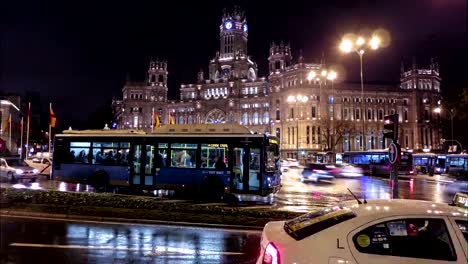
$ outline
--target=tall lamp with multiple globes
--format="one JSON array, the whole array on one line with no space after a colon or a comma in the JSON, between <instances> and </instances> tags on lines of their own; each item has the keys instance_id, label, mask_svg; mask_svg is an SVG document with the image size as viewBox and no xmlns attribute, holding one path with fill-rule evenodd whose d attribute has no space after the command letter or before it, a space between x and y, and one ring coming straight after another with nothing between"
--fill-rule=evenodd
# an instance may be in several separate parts
<instances>
[{"instance_id":1,"label":"tall lamp with multiple globes","mask_svg":"<svg viewBox=\"0 0 468 264\"><path fill-rule=\"evenodd\" d=\"M354 39L343 38L341 42L339 47L342 52L347 53L355 52L358 54L360 61L360 68L361 90L361 101L364 106L364 94L363 71L363 56L367 50L376 50L380 47L381 43L381 39L377 36L373 36L368 39L360 36ZM363 113L365 113L365 109L359 115L362 121L362 137L361 142L362 150L365 149L365 140L364 117Z\"/></svg>"},{"instance_id":2,"label":"tall lamp with multiple globes","mask_svg":"<svg viewBox=\"0 0 468 264\"><path fill-rule=\"evenodd\" d=\"M314 71L310 71L307 77L308 82L309 81L317 81L319 84L319 97L321 102L323 99L322 88L322 84L325 84L328 79L331 83L332 92L333 96L332 107L332 114L331 119L333 123L334 121L334 99L335 97L334 82L337 77L337 72L333 70L328 70L328 71L324 69L320 73L320 75L318 74ZM319 116L320 118L321 116L321 111L322 113L320 106L322 105L320 101L318 110Z\"/></svg>"},{"instance_id":3,"label":"tall lamp with multiple globes","mask_svg":"<svg viewBox=\"0 0 468 264\"><path fill-rule=\"evenodd\" d=\"M296 94L298 95L292 95L288 96L287 101L287 102L296 104L295 105L295 109L296 107L297 109L298 103L307 103L309 98L300 94ZM299 160L299 116L297 117L293 117L295 116L291 117L296 119L296 142L297 160Z\"/></svg>"}]
</instances>

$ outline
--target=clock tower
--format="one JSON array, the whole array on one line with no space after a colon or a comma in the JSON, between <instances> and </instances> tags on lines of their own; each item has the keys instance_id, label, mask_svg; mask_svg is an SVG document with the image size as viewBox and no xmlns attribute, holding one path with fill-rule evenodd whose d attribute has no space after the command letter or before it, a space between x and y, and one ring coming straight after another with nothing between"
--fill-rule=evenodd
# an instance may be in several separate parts
<instances>
[{"instance_id":1,"label":"clock tower","mask_svg":"<svg viewBox=\"0 0 468 264\"><path fill-rule=\"evenodd\" d=\"M247 50L248 27L244 12L239 10L237 7L232 14L225 11L222 18L222 22L220 26L220 59L226 59L226 60L234 58L236 56L247 56Z\"/></svg>"}]
</instances>

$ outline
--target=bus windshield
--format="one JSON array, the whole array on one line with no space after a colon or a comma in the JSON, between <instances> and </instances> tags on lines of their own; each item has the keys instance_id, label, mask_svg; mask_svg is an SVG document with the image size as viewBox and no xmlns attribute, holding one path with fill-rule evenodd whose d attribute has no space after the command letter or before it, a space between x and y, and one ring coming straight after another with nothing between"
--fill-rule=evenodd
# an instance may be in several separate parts
<instances>
[{"instance_id":1,"label":"bus windshield","mask_svg":"<svg viewBox=\"0 0 468 264\"><path fill-rule=\"evenodd\" d=\"M266 147L266 170L272 172L270 171L275 171L276 167L277 169L276 163L279 158L279 149L278 145L274 144L270 144L270 145Z\"/></svg>"}]
</instances>

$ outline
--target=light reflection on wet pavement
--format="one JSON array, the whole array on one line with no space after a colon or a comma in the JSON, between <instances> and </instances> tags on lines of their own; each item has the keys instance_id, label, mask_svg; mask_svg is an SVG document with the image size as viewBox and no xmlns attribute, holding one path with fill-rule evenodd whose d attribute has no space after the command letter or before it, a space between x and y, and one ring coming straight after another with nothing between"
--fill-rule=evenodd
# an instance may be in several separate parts
<instances>
[{"instance_id":1,"label":"light reflection on wet pavement","mask_svg":"<svg viewBox=\"0 0 468 264\"><path fill-rule=\"evenodd\" d=\"M172 226L89 223L79 223L33 219L2 217L1 222L2 236L1 234L0 263L154 263L254 263L258 254L260 239L260 231L226 230L190 227Z\"/></svg>"},{"instance_id":2,"label":"light reflection on wet pavement","mask_svg":"<svg viewBox=\"0 0 468 264\"><path fill-rule=\"evenodd\" d=\"M281 190L276 196L276 208L283 210L305 212L315 207L332 205L347 200L354 199L346 188L348 188L360 198L373 199L390 199L392 192L391 183L388 179L382 178L364 176L356 178L337 178L331 181L325 181L317 183L304 183L300 181L301 169L292 169L283 173L282 182L283 185ZM464 182L438 182L415 179L399 179L399 196L403 199L415 199L449 203L456 192L464 192L468 191L468 183Z\"/></svg>"}]
</instances>

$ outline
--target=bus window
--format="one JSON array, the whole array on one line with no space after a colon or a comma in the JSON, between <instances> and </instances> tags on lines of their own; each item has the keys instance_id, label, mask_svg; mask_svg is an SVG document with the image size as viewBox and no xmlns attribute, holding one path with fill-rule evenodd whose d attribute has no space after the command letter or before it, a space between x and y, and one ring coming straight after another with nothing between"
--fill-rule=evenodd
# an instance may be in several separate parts
<instances>
[{"instance_id":1,"label":"bus window","mask_svg":"<svg viewBox=\"0 0 468 264\"><path fill-rule=\"evenodd\" d=\"M258 148L251 148L250 158L249 175L249 190L258 190L260 186L259 173L260 175L260 151L262 151Z\"/></svg>"},{"instance_id":2,"label":"bus window","mask_svg":"<svg viewBox=\"0 0 468 264\"><path fill-rule=\"evenodd\" d=\"M89 142L71 142L70 145L70 153L69 158L70 162L79 163L89 163L88 157L90 149L91 143Z\"/></svg>"},{"instance_id":3,"label":"bus window","mask_svg":"<svg viewBox=\"0 0 468 264\"><path fill-rule=\"evenodd\" d=\"M156 157L156 168L161 168L166 167L167 153L168 144L166 143L159 143L158 146L158 154Z\"/></svg>"},{"instance_id":4,"label":"bus window","mask_svg":"<svg viewBox=\"0 0 468 264\"><path fill-rule=\"evenodd\" d=\"M141 182L140 177L141 179L141 165L142 159L141 161L142 151L142 145L135 145L134 149L133 160L134 173L133 178L133 184L140 184Z\"/></svg>"},{"instance_id":5,"label":"bus window","mask_svg":"<svg viewBox=\"0 0 468 264\"><path fill-rule=\"evenodd\" d=\"M126 142L121 142L119 146L119 148L117 156L117 164L120 165L128 165L128 157L130 149L130 143Z\"/></svg>"},{"instance_id":6,"label":"bus window","mask_svg":"<svg viewBox=\"0 0 468 264\"><path fill-rule=\"evenodd\" d=\"M266 148L266 162L267 160L266 169L268 171L274 171L276 167L275 166L275 162L279 157L279 153L278 146L276 145L271 145Z\"/></svg>"},{"instance_id":7,"label":"bus window","mask_svg":"<svg viewBox=\"0 0 468 264\"><path fill-rule=\"evenodd\" d=\"M154 159L155 147L151 145L152 146L148 145L146 147L146 157L145 162L146 160L145 167L145 185L152 185L153 183L153 177L154 163Z\"/></svg>"},{"instance_id":8,"label":"bus window","mask_svg":"<svg viewBox=\"0 0 468 264\"><path fill-rule=\"evenodd\" d=\"M233 184L234 189L239 190L243 190L244 188L244 160L244 156L245 152L243 148L234 148L233 150L234 156L233 169L234 177Z\"/></svg>"},{"instance_id":9,"label":"bus window","mask_svg":"<svg viewBox=\"0 0 468 264\"><path fill-rule=\"evenodd\" d=\"M171 145L171 167L186 168L195 168L196 166L196 156L197 144L186 144L174 143L172 144Z\"/></svg>"},{"instance_id":10,"label":"bus window","mask_svg":"<svg viewBox=\"0 0 468 264\"><path fill-rule=\"evenodd\" d=\"M201 168L205 168L226 169L228 165L228 157L227 153L228 149L228 144L201 144Z\"/></svg>"}]
</instances>

